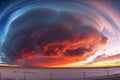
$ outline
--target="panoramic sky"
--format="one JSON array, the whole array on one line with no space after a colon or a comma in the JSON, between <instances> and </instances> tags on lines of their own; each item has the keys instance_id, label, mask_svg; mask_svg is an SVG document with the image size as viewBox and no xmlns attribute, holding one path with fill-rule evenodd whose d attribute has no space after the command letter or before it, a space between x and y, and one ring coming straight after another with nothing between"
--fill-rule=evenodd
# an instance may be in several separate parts
<instances>
[{"instance_id":1,"label":"panoramic sky","mask_svg":"<svg viewBox=\"0 0 120 80\"><path fill-rule=\"evenodd\" d=\"M25 66L44 67L90 67L111 66L119 66L120 64L120 8L120 1L118 0L0 0L0 53L1 59L0 63L12 64Z\"/></svg>"}]
</instances>

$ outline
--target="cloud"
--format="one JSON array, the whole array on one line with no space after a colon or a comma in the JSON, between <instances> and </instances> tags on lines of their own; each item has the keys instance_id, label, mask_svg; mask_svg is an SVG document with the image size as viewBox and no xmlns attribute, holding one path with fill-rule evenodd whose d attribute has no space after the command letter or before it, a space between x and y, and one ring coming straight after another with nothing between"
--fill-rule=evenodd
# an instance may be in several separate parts
<instances>
[{"instance_id":1,"label":"cloud","mask_svg":"<svg viewBox=\"0 0 120 80\"><path fill-rule=\"evenodd\" d=\"M7 35L7 37L4 43L3 50L7 58L14 64L19 64L28 66L45 66L58 65L71 63L75 62L82 61L95 54L95 53L101 46L106 44L107 42L107 37L104 36L99 30L94 27L96 26L87 25L83 25L84 21L82 17L77 18L75 13L71 13L66 11L57 12L56 10L47 8L40 8L42 9L37 9L30 11L29 11L18 18L11 23L10 29Z\"/></svg>"},{"instance_id":2,"label":"cloud","mask_svg":"<svg viewBox=\"0 0 120 80\"><path fill-rule=\"evenodd\" d=\"M94 63L101 62L107 62L105 61L110 62L117 60L116 61L117 63L118 58L119 60L120 54L116 54L118 55L109 56L97 58L93 61L93 63L96 62Z\"/></svg>"},{"instance_id":3,"label":"cloud","mask_svg":"<svg viewBox=\"0 0 120 80\"><path fill-rule=\"evenodd\" d=\"M96 1L92 0L90 1L86 0L88 1L83 1L88 4L89 4L94 7L94 9L98 10L99 12L100 10L99 16L95 16L98 17L99 20L95 20L98 21L99 21L100 24L103 25L103 26L106 30L107 31L113 35L115 36L116 34L117 29L116 31L113 26L114 23L115 25L114 26L116 26L119 30L120 26L120 22L119 24L120 18L119 13L115 7L116 6L114 6L110 3L113 1L108 2L110 1ZM95 14L93 15L97 15L99 14Z\"/></svg>"}]
</instances>

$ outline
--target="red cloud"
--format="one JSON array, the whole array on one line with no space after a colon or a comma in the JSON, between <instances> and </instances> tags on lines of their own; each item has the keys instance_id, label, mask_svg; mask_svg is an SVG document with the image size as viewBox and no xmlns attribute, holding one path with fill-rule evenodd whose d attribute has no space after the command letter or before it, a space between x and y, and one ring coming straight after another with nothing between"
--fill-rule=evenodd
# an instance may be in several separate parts
<instances>
[{"instance_id":1,"label":"red cloud","mask_svg":"<svg viewBox=\"0 0 120 80\"><path fill-rule=\"evenodd\" d=\"M38 24L35 23L30 26L26 27L24 27L19 30L19 28L14 31L18 33L17 35L19 36L14 36L16 35L15 32L13 36L12 33L8 38L5 44L4 51L6 52L6 56L14 63L18 63L19 64L29 66L41 66L45 67L53 65L58 65L71 63L85 60L87 58L95 53L101 46L106 44L107 40L107 37L106 37L99 31L93 26L83 25L82 17L81 19L78 19L75 15L75 14L64 12L59 13L61 14L57 14L56 11L50 9L46 9L46 12L44 9L40 9L39 13L38 11L29 12L31 13L29 15L25 14L22 19L26 19L32 16L37 18L35 18L35 19L42 22ZM10 49L12 48L7 48L9 44L13 48L15 49L13 50ZM52 19L50 21L51 16L54 16L53 19L52 23L50 22ZM16 23L22 21L21 17ZM12 41L14 43L8 43ZM25 63L21 61L25 60ZM36 17L37 14L39 18ZM42 20L43 18L43 22Z\"/></svg>"}]
</instances>

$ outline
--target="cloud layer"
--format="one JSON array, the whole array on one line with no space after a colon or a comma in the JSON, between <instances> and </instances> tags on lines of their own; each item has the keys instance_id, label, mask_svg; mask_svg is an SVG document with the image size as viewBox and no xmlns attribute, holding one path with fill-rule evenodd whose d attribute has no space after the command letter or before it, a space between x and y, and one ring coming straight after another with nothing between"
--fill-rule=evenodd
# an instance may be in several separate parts
<instances>
[{"instance_id":1,"label":"cloud layer","mask_svg":"<svg viewBox=\"0 0 120 80\"><path fill-rule=\"evenodd\" d=\"M98 30L98 26L88 25L90 24L85 24L87 17L80 14L78 15L77 13L68 11L57 11L56 9L46 8L39 8L37 9L33 9L29 11L28 11L13 21L10 25L9 31L8 31L6 39L4 43L3 50L5 54L10 61L11 63L24 65L27 66L42 66L44 67L56 65L62 65L75 62L87 60L86 59L89 57L95 54L95 53L99 48L107 43L107 37L106 37Z\"/></svg>"}]
</instances>

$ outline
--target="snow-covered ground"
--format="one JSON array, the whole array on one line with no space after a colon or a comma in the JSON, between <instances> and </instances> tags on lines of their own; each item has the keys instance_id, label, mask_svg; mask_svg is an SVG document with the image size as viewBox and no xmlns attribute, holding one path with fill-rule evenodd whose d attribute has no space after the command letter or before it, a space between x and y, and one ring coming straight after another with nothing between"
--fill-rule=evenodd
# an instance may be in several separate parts
<instances>
[{"instance_id":1,"label":"snow-covered ground","mask_svg":"<svg viewBox=\"0 0 120 80\"><path fill-rule=\"evenodd\" d=\"M109 75L120 74L120 67L104 68L89 68L73 69L64 69L66 68L62 69L48 69L40 68L42 69L38 68L27 68L11 67L0 67L0 71L2 79L3 78L21 80L88 80L93 79L97 77L101 77L104 76L109 77Z\"/></svg>"}]
</instances>

